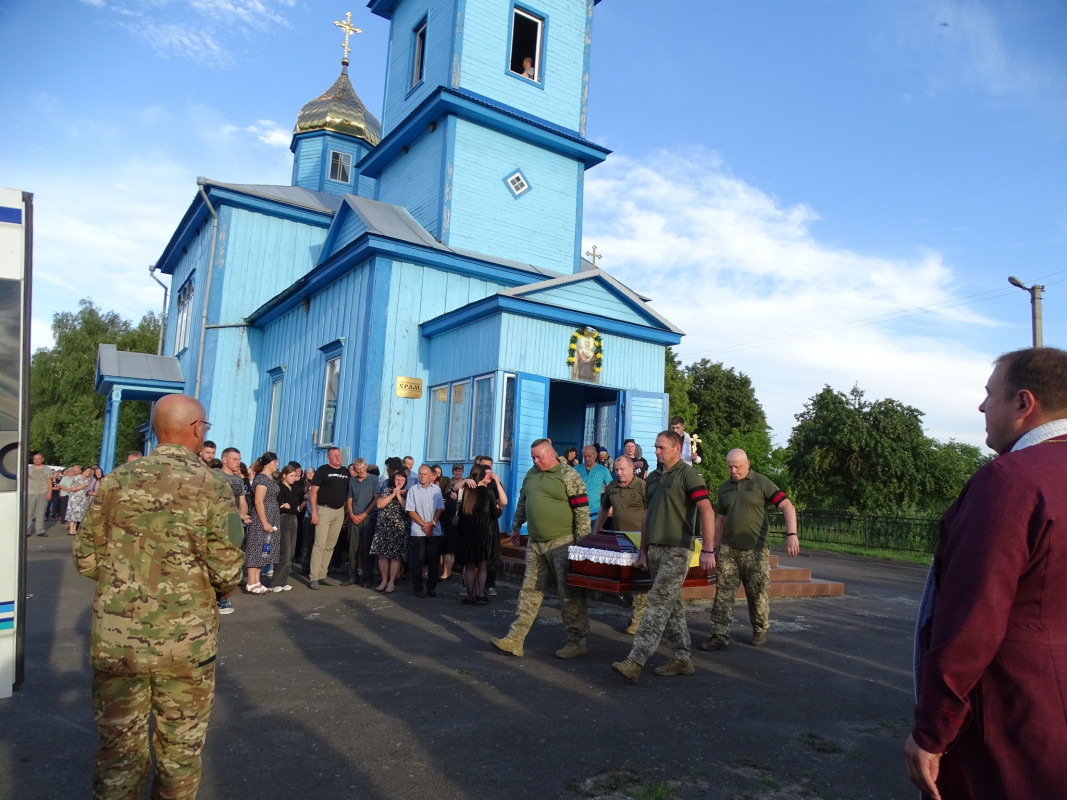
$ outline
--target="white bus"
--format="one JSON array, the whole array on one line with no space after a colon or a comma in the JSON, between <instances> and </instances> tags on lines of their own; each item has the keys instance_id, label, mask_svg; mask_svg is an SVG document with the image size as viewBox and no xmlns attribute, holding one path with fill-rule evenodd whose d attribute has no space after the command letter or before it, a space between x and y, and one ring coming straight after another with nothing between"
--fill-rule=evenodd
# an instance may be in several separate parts
<instances>
[{"instance_id":1,"label":"white bus","mask_svg":"<svg viewBox=\"0 0 1067 800\"><path fill-rule=\"evenodd\" d=\"M25 487L27 456L30 298L30 280L32 265L32 240L33 194L0 186L0 697L8 697L23 681L23 659L26 544Z\"/></svg>"}]
</instances>

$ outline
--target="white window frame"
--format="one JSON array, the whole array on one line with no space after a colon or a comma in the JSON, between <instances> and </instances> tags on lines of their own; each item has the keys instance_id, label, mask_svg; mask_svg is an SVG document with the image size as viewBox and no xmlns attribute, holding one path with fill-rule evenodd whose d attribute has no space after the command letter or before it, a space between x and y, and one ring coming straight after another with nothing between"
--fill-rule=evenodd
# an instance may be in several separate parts
<instances>
[{"instance_id":1,"label":"white window frame","mask_svg":"<svg viewBox=\"0 0 1067 800\"><path fill-rule=\"evenodd\" d=\"M413 48L411 82L409 88L413 88L422 82L424 78L427 28L427 18L423 17L413 30Z\"/></svg>"},{"instance_id":2,"label":"white window frame","mask_svg":"<svg viewBox=\"0 0 1067 800\"><path fill-rule=\"evenodd\" d=\"M473 377L472 382L473 386L472 390L470 424L469 436L470 456L472 461L476 455L483 454L492 456L493 428L495 420L495 402L494 398L495 386L495 376L493 372ZM490 397L488 406L489 416L487 421L489 430L486 436L486 447L481 447L477 444L478 430L479 391L480 385L484 388L487 380Z\"/></svg>"},{"instance_id":3,"label":"white window frame","mask_svg":"<svg viewBox=\"0 0 1067 800\"><path fill-rule=\"evenodd\" d=\"M351 184L351 179L352 155L342 151L330 150L330 172L329 179L340 183ZM337 177L338 173L345 177Z\"/></svg>"},{"instance_id":4,"label":"white window frame","mask_svg":"<svg viewBox=\"0 0 1067 800\"><path fill-rule=\"evenodd\" d=\"M192 276L190 276L182 285L178 292L176 297L177 311L176 316L174 353L178 354L187 348L189 344L190 331L191 325L192 303L195 291Z\"/></svg>"},{"instance_id":5,"label":"white window frame","mask_svg":"<svg viewBox=\"0 0 1067 800\"><path fill-rule=\"evenodd\" d=\"M341 353L328 357L325 365L323 398L317 446L321 448L334 446L334 440L336 436L337 420L337 411L339 407L340 371ZM329 407L331 376L331 369L333 381L333 416L330 422L330 436L326 437L327 412Z\"/></svg>"},{"instance_id":6,"label":"white window frame","mask_svg":"<svg viewBox=\"0 0 1067 800\"><path fill-rule=\"evenodd\" d=\"M518 5L512 5L511 40L509 44L509 56L508 71L512 74L538 84L542 82L543 71L542 66L542 55L546 18ZM523 75L521 67L522 59L531 55L527 53L515 54L516 20L521 19L525 22L533 22L536 26L536 38L533 56L532 54L534 75L532 79ZM519 68L514 68L517 61Z\"/></svg>"},{"instance_id":7,"label":"white window frame","mask_svg":"<svg viewBox=\"0 0 1067 800\"><path fill-rule=\"evenodd\" d=\"M502 422L499 446L499 463L511 463L514 453L514 432L517 410L517 376L513 373L504 373L502 382L503 388L501 395L501 418ZM509 425L508 414L508 391L510 386L511 393L511 419ZM511 452L506 455L505 444L511 440Z\"/></svg>"},{"instance_id":8,"label":"white window frame","mask_svg":"<svg viewBox=\"0 0 1067 800\"><path fill-rule=\"evenodd\" d=\"M279 375L272 380L271 387L271 399L270 414L268 422L267 450L277 452L278 433L280 426L280 418L281 402L283 386L283 376Z\"/></svg>"}]
</instances>

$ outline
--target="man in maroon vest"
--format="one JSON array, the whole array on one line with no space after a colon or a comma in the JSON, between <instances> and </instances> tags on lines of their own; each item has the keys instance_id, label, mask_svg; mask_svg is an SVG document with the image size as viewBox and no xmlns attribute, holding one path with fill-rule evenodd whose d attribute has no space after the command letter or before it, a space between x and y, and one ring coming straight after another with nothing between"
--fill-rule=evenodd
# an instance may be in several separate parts
<instances>
[{"instance_id":1,"label":"man in maroon vest","mask_svg":"<svg viewBox=\"0 0 1067 800\"><path fill-rule=\"evenodd\" d=\"M938 545L919 616L916 647L916 701L913 730L904 747L910 781L931 798L1061 798L1067 786L1067 429L1067 352L1050 347L1011 352L998 359L979 409L986 417L987 444L1000 456L979 469L941 520Z\"/></svg>"}]
</instances>

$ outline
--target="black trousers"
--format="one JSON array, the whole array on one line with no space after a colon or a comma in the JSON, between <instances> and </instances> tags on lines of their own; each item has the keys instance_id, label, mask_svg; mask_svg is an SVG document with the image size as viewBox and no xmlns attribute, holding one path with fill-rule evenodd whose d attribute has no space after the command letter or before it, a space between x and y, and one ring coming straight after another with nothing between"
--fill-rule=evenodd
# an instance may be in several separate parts
<instances>
[{"instance_id":1,"label":"black trousers","mask_svg":"<svg viewBox=\"0 0 1067 800\"><path fill-rule=\"evenodd\" d=\"M359 571L362 570L362 581L367 582L372 580L374 573L374 564L377 558L371 555L370 550L373 538L375 517L368 515L361 524L349 522L348 573L349 578L355 581L359 580Z\"/></svg>"},{"instance_id":2,"label":"black trousers","mask_svg":"<svg viewBox=\"0 0 1067 800\"><path fill-rule=\"evenodd\" d=\"M423 577L422 573L424 564L428 566L426 582L427 590L434 591L438 582L440 571L439 561L441 545L443 537L435 536L410 536L409 541L409 573L413 583L413 590L418 592L423 590Z\"/></svg>"}]
</instances>

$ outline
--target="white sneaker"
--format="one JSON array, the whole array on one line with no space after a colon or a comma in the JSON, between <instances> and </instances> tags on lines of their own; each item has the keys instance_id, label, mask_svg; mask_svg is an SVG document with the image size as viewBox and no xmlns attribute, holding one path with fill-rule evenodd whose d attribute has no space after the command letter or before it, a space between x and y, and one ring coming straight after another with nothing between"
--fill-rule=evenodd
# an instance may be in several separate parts
<instances>
[{"instance_id":1,"label":"white sneaker","mask_svg":"<svg viewBox=\"0 0 1067 800\"><path fill-rule=\"evenodd\" d=\"M493 588L491 587L486 590L486 594L489 596L497 596L497 591Z\"/></svg>"},{"instance_id":2,"label":"white sneaker","mask_svg":"<svg viewBox=\"0 0 1067 800\"><path fill-rule=\"evenodd\" d=\"M286 585L272 587L272 592L276 593L284 591L291 591L293 587L289 584L284 584Z\"/></svg>"}]
</instances>

